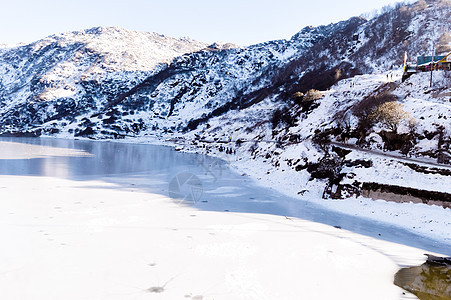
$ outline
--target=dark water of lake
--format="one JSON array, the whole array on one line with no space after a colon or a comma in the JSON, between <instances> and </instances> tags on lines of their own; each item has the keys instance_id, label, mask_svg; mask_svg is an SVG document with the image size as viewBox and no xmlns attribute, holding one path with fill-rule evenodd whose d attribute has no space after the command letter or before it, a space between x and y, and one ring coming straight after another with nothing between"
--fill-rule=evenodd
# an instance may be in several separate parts
<instances>
[{"instance_id":1,"label":"dark water of lake","mask_svg":"<svg viewBox=\"0 0 451 300\"><path fill-rule=\"evenodd\" d=\"M131 186L153 193L173 196L179 194L184 195L189 194L188 200L192 205L201 210L261 213L300 218L339 227L361 234L448 255L451 255L451 245L435 241L412 233L404 229L356 217L330 211L309 202L285 196L268 187L260 186L247 176L242 176L229 169L225 161L203 155L178 152L169 147L141 144L44 138L0 138L0 141L5 141L60 148L79 149L91 154L91 156L53 156L25 159L0 159L0 175L47 176L76 180L101 180L117 184L117 188L127 188ZM183 190L184 183L189 183L190 191ZM4 151L8 144L2 144L0 151Z\"/></svg>"}]
</instances>

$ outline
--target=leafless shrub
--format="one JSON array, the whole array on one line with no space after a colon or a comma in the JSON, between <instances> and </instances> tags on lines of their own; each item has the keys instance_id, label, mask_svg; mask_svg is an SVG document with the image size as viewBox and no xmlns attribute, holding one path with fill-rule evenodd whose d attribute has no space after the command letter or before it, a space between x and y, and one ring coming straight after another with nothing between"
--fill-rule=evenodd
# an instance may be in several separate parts
<instances>
[{"instance_id":1,"label":"leafless shrub","mask_svg":"<svg viewBox=\"0 0 451 300\"><path fill-rule=\"evenodd\" d=\"M424 0L420 0L415 4L414 9L416 11L421 11L427 9L428 5L426 1Z\"/></svg>"},{"instance_id":2,"label":"leafless shrub","mask_svg":"<svg viewBox=\"0 0 451 300\"><path fill-rule=\"evenodd\" d=\"M451 34L448 32L444 32L440 38L438 44L439 44L436 50L438 54L439 53L447 53L451 51Z\"/></svg>"},{"instance_id":3,"label":"leafless shrub","mask_svg":"<svg viewBox=\"0 0 451 300\"><path fill-rule=\"evenodd\" d=\"M380 122L386 127L393 132L397 132L399 124L403 121L407 121L410 128L414 127L416 123L415 119L407 112L403 108L403 104L393 101L389 102L386 102L378 106L369 117L376 122Z\"/></svg>"},{"instance_id":4,"label":"leafless shrub","mask_svg":"<svg viewBox=\"0 0 451 300\"><path fill-rule=\"evenodd\" d=\"M366 118L373 113L373 111L383 103L397 101L397 97L391 94L386 92L383 92L380 94L369 96L365 98L353 107L352 112L354 115L360 118Z\"/></svg>"},{"instance_id":5,"label":"leafless shrub","mask_svg":"<svg viewBox=\"0 0 451 300\"><path fill-rule=\"evenodd\" d=\"M304 96L302 100L304 102L312 101L320 99L324 96L323 95L320 91L313 89L312 89L308 91L307 92Z\"/></svg>"},{"instance_id":6,"label":"leafless shrub","mask_svg":"<svg viewBox=\"0 0 451 300\"><path fill-rule=\"evenodd\" d=\"M293 100L295 104L301 104L303 100L304 95L305 94L299 91L291 95L291 99Z\"/></svg>"},{"instance_id":7,"label":"leafless shrub","mask_svg":"<svg viewBox=\"0 0 451 300\"><path fill-rule=\"evenodd\" d=\"M304 97L304 93L303 93L299 91L297 92L296 92L292 95L292 99L298 100L296 99L302 99Z\"/></svg>"}]
</instances>

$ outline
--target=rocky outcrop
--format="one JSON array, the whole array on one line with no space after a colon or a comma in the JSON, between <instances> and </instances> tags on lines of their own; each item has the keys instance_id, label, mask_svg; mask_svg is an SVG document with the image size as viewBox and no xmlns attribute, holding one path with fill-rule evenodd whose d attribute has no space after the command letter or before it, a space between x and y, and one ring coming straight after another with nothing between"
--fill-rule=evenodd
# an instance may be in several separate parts
<instances>
[{"instance_id":1,"label":"rocky outcrop","mask_svg":"<svg viewBox=\"0 0 451 300\"><path fill-rule=\"evenodd\" d=\"M451 208L451 194L447 193L410 188L384 184L366 182L362 184L362 196L374 199L375 200L381 199L382 200L399 202L400 203L404 202L409 203L409 202L443 206L445 208Z\"/></svg>"}]
</instances>

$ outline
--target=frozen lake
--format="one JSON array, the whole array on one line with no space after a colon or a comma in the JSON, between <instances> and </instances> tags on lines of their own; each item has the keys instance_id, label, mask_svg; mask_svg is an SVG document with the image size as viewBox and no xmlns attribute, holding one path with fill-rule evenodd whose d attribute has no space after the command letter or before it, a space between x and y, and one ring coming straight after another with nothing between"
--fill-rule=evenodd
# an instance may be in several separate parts
<instances>
[{"instance_id":1,"label":"frozen lake","mask_svg":"<svg viewBox=\"0 0 451 300\"><path fill-rule=\"evenodd\" d=\"M246 175L236 173L230 170L225 161L205 156L178 152L169 147L140 144L94 141L41 138L0 138L1 146L0 151L7 154L5 159L0 159L0 175L37 176L53 177L78 181L96 180L111 183L118 189L128 189L132 187L149 193L167 196L179 196L185 199L173 199L177 203L186 203L202 211L224 211L246 213L258 213L300 218L345 229L368 236L451 256L451 245L438 242L415 234L404 229L326 210L309 202L290 198L279 193L268 187L260 186ZM15 158L17 151L26 151L25 155ZM17 147L17 143L23 144L27 147Z\"/></svg>"}]
</instances>

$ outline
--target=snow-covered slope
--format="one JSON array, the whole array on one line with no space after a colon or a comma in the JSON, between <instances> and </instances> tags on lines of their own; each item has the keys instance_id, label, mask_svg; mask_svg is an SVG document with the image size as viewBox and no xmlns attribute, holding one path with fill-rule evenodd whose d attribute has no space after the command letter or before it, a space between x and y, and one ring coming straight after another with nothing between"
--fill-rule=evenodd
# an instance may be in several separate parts
<instances>
[{"instance_id":1,"label":"snow-covered slope","mask_svg":"<svg viewBox=\"0 0 451 300\"><path fill-rule=\"evenodd\" d=\"M251 107L213 118L189 133L165 135L179 150L199 152L220 157L241 174L250 174L264 186L273 188L292 197L299 198L345 214L356 215L402 227L425 236L432 237L447 243L451 241L449 215L451 209L444 209L440 206L450 206L451 182L451 166L437 163L438 154L449 145L451 105L451 96L438 96L451 91L451 74L443 72L434 73L434 89L429 88L429 73L414 75L404 83L400 82L401 72L394 74L393 82L384 74L362 75L341 81L324 94L322 98L303 108L301 104L283 112L289 116L277 124L268 119L268 113L276 104L273 99L265 100ZM382 124L376 123L360 138L358 117L354 113L355 109L368 96L385 86L391 86L393 94L399 95L404 110L410 113L417 122L412 134L413 145L407 155L403 155L400 150L383 151L386 142L381 136L386 129ZM384 201L373 201L366 198L379 199L400 202L421 202L437 205L432 207L424 204L399 203L388 203ZM443 125L445 130L446 139L441 139L439 129ZM400 136L403 129L399 128Z\"/></svg>"}]
</instances>

